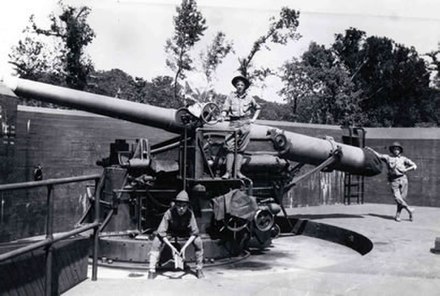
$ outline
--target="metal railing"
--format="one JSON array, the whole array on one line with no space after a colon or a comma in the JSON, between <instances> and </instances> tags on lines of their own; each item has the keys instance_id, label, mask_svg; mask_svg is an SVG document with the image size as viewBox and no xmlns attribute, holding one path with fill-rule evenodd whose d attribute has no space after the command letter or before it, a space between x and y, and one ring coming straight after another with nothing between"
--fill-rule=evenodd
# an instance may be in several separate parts
<instances>
[{"instance_id":1,"label":"metal railing","mask_svg":"<svg viewBox=\"0 0 440 296\"><path fill-rule=\"evenodd\" d=\"M93 248L92 277L92 281L97 281L97 275L98 243L99 235L99 202L100 198L99 193L99 181L101 176L98 174L93 175L89 175L55 179L47 179L47 180L0 185L0 192L41 187L47 186L47 192L46 207L47 211L46 222L46 237L45 239L5 253L0 255L0 262L25 254L40 248L45 248L46 277L45 280L45 295L52 295L52 272L53 250L53 244L57 242L89 230L93 228ZM56 185L86 181L95 180L95 215L94 222L79 227L70 231L59 234L54 236L53 230L54 216L53 187Z\"/></svg>"}]
</instances>

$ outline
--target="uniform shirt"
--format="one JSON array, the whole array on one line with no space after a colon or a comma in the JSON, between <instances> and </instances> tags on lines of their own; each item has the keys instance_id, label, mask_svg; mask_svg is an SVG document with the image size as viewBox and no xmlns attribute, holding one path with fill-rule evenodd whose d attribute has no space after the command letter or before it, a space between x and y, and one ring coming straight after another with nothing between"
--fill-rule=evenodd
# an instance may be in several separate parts
<instances>
[{"instance_id":1,"label":"uniform shirt","mask_svg":"<svg viewBox=\"0 0 440 296\"><path fill-rule=\"evenodd\" d=\"M401 155L396 156L386 155L382 155L382 158L386 161L388 169L388 176L391 177L399 177L405 175L405 171L406 167L412 166L416 164L415 163L406 157Z\"/></svg>"},{"instance_id":2,"label":"uniform shirt","mask_svg":"<svg viewBox=\"0 0 440 296\"><path fill-rule=\"evenodd\" d=\"M157 232L160 237L164 237L168 234L179 236L179 234L170 232L170 226L178 222L179 221L173 221L172 207L166 211L157 230ZM182 219L183 223L188 225L180 225L179 224L180 228L184 228L188 229L188 232L181 236L192 235L199 235L199 230L193 212L189 209L187 209L187 212L182 216L189 215L188 219ZM174 217L178 217L176 215L175 213Z\"/></svg>"},{"instance_id":3,"label":"uniform shirt","mask_svg":"<svg viewBox=\"0 0 440 296\"><path fill-rule=\"evenodd\" d=\"M232 92L225 101L223 107L222 111L225 111L231 117L251 117L251 111L257 110L261 108L256 102L253 97L251 97L246 91L243 95L238 95L237 92Z\"/></svg>"}]
</instances>

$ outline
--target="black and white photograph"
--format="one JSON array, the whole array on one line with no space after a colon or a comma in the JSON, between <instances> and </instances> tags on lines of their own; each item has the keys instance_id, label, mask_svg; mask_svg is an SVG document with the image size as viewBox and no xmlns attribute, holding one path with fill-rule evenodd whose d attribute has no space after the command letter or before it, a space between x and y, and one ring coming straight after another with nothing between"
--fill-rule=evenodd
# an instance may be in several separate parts
<instances>
[{"instance_id":1,"label":"black and white photograph","mask_svg":"<svg viewBox=\"0 0 440 296\"><path fill-rule=\"evenodd\" d=\"M440 160L440 2L432 0L333 0L215 0L15 0L1 4L0 25L0 296L159 295L284 295L295 296L440 295Z\"/></svg>"}]
</instances>

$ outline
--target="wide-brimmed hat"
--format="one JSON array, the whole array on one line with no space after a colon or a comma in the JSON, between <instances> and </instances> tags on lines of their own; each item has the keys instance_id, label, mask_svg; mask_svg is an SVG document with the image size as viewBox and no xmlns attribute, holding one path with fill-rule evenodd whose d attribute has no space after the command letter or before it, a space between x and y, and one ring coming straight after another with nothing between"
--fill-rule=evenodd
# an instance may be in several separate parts
<instances>
[{"instance_id":1,"label":"wide-brimmed hat","mask_svg":"<svg viewBox=\"0 0 440 296\"><path fill-rule=\"evenodd\" d=\"M393 148L397 147L399 148L401 153L403 152L403 148L401 144L400 143L396 141L397 142L393 142L389 147L389 151L392 153Z\"/></svg>"},{"instance_id":2,"label":"wide-brimmed hat","mask_svg":"<svg viewBox=\"0 0 440 296\"><path fill-rule=\"evenodd\" d=\"M185 190L181 190L183 191L179 192L174 201L177 202L184 202L189 203L189 198L188 194Z\"/></svg>"},{"instance_id":3,"label":"wide-brimmed hat","mask_svg":"<svg viewBox=\"0 0 440 296\"><path fill-rule=\"evenodd\" d=\"M249 88L250 84L249 80L246 77L239 75L233 78L231 82L234 87L235 87L238 81L240 81L244 82L245 86L245 89Z\"/></svg>"}]
</instances>

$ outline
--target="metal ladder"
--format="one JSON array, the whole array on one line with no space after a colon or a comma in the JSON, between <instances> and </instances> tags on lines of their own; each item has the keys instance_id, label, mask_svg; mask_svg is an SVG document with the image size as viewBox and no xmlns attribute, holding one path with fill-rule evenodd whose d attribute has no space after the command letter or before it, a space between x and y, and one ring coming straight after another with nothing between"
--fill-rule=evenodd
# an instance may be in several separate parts
<instances>
[{"instance_id":1,"label":"metal ladder","mask_svg":"<svg viewBox=\"0 0 440 296\"><path fill-rule=\"evenodd\" d=\"M357 175L346 172L344 176L344 205L350 205L355 198L357 204L364 204L364 176ZM342 138L343 143L346 144L362 148L365 147L365 136L366 132L363 128L359 127L342 127L349 135L343 135Z\"/></svg>"}]
</instances>

